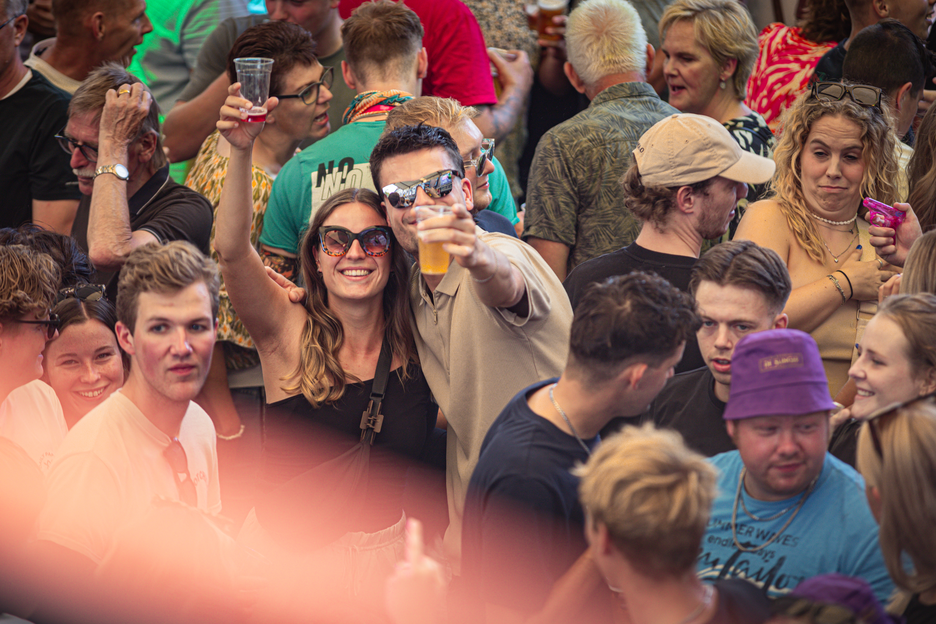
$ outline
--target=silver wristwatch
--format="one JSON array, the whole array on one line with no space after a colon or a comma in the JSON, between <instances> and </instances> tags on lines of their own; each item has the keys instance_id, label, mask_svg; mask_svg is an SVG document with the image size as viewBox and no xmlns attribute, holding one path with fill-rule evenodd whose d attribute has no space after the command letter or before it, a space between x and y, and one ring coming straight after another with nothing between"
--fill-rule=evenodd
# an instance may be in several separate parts
<instances>
[{"instance_id":1,"label":"silver wristwatch","mask_svg":"<svg viewBox=\"0 0 936 624\"><path fill-rule=\"evenodd\" d=\"M129 173L127 169L123 164L116 164L98 166L94 173L94 179L100 175L109 173L114 175L119 179L125 181L129 180Z\"/></svg>"}]
</instances>

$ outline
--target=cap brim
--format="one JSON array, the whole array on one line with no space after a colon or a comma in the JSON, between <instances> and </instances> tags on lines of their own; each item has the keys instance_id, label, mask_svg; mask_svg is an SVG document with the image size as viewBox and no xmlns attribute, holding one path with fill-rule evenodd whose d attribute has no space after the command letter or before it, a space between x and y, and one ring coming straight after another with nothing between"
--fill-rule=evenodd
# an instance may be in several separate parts
<instances>
[{"instance_id":1,"label":"cap brim","mask_svg":"<svg viewBox=\"0 0 936 624\"><path fill-rule=\"evenodd\" d=\"M763 184L770 180L775 171L775 162L771 159L765 158L746 151L742 151L742 156L737 162L719 175L732 181L750 184Z\"/></svg>"}]
</instances>

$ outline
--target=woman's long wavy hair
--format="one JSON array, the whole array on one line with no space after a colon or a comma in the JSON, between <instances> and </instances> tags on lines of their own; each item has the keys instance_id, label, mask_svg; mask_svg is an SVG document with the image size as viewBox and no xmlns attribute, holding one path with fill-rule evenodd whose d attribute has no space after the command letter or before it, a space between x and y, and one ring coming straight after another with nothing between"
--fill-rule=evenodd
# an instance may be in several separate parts
<instances>
[{"instance_id":1,"label":"woman's long wavy hair","mask_svg":"<svg viewBox=\"0 0 936 624\"><path fill-rule=\"evenodd\" d=\"M856 456L858 469L869 487L878 489L881 501L879 539L885 564L896 587L910 595L936 589L936 506L936 402L930 398L899 408L897 414L883 416L877 421L865 422L860 431ZM872 440L870 427L877 427L882 453L878 454ZM909 558L913 567L906 565Z\"/></svg>"},{"instance_id":2,"label":"woman's long wavy hair","mask_svg":"<svg viewBox=\"0 0 936 624\"><path fill-rule=\"evenodd\" d=\"M882 110L857 104L847 95L839 101L819 101L807 90L784 115L782 135L773 155L777 169L769 185L772 199L778 203L796 239L814 261L822 263L826 252L814 219L808 216L801 171L800 158L813 125L824 116L839 116L857 124L861 130L862 158L865 168L860 188L862 197L870 197L891 205L896 199L896 179L898 167L895 152L895 139L891 130L891 115L882 101Z\"/></svg>"},{"instance_id":3,"label":"woman's long wavy hair","mask_svg":"<svg viewBox=\"0 0 936 624\"><path fill-rule=\"evenodd\" d=\"M917 138L914 150L909 162L908 169L909 194L908 201L913 208L920 222L921 228L925 232L936 228L936 106L931 106L921 121L917 134Z\"/></svg>"},{"instance_id":4,"label":"woman's long wavy hair","mask_svg":"<svg viewBox=\"0 0 936 624\"><path fill-rule=\"evenodd\" d=\"M309 316L301 335L299 364L296 371L283 381L296 380L291 384L283 386L283 391L292 394L300 391L313 407L339 400L344 393L346 381L356 382L361 380L348 376L341 366L338 355L344 340L343 324L328 307L328 292L321 276L318 272L314 252L319 243L318 230L336 209L348 203L363 203L386 220L386 212L376 193L364 188L349 188L332 195L321 206L303 237L300 249L300 268L308 295L306 306ZM401 379L407 379L408 363L418 363L411 329L408 284L410 265L401 246L394 239L392 247L392 260L390 277L383 294L383 309L385 325L385 336L390 342L393 354L405 364L401 369Z\"/></svg>"}]
</instances>

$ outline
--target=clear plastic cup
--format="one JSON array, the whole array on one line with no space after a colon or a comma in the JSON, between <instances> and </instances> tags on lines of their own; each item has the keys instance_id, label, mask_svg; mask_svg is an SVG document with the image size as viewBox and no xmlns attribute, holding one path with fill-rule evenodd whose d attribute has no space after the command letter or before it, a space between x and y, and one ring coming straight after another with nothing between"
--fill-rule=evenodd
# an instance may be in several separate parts
<instances>
[{"instance_id":1,"label":"clear plastic cup","mask_svg":"<svg viewBox=\"0 0 936 624\"><path fill-rule=\"evenodd\" d=\"M239 58L234 60L238 81L241 85L241 97L250 101L252 105L247 111L248 115L246 122L265 122L267 111L263 106L269 96L269 86L273 60L266 58Z\"/></svg>"},{"instance_id":2,"label":"clear plastic cup","mask_svg":"<svg viewBox=\"0 0 936 624\"><path fill-rule=\"evenodd\" d=\"M443 243L425 243L418 238L418 250L420 269L423 274L430 275L442 275L446 273L451 260L450 254L443 249ZM423 205L414 208L417 222L419 222L453 213L451 207L447 205Z\"/></svg>"}]
</instances>

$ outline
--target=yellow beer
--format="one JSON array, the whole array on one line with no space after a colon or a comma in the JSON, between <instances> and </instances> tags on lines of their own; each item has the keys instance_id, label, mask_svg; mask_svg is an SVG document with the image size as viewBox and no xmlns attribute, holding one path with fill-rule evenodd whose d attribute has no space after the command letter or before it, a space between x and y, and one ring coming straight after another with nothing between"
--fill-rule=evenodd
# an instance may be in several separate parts
<instances>
[{"instance_id":1,"label":"yellow beer","mask_svg":"<svg viewBox=\"0 0 936 624\"><path fill-rule=\"evenodd\" d=\"M568 4L568 0L538 0L538 9L537 30L541 39L553 41L557 41L561 39L561 35L548 34L544 31L548 27L553 27L553 17L564 14Z\"/></svg>"},{"instance_id":2,"label":"yellow beer","mask_svg":"<svg viewBox=\"0 0 936 624\"><path fill-rule=\"evenodd\" d=\"M425 243L417 237L420 270L423 274L432 275L444 275L447 271L451 259L450 254L443 249L444 242ZM446 205L423 205L415 208L416 219L420 222L437 218L451 213L451 208Z\"/></svg>"}]
</instances>

